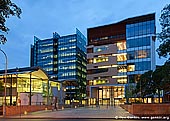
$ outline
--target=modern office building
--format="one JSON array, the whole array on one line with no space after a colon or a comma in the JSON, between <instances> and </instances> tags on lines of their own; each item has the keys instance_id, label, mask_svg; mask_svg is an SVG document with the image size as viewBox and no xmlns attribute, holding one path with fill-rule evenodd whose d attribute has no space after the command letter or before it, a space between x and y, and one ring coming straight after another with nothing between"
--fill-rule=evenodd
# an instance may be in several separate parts
<instances>
[{"instance_id":1,"label":"modern office building","mask_svg":"<svg viewBox=\"0 0 170 121\"><path fill-rule=\"evenodd\" d=\"M126 19L122 21L116 23L87 29L88 44L87 47L87 95L89 99L89 104L110 104L112 105L118 103L125 103L125 88L128 84L137 82L139 76L145 72L149 70L155 70L155 39L154 37L156 32L155 21L155 13L152 14L144 15Z\"/></svg>"},{"instance_id":2,"label":"modern office building","mask_svg":"<svg viewBox=\"0 0 170 121\"><path fill-rule=\"evenodd\" d=\"M85 97L86 91L86 43L86 39L82 33L77 29L76 30L76 34L69 35L65 36L60 36L57 32L53 33L53 37L49 39L44 39L42 40L36 37L34 37L34 45L31 46L31 66L39 66L43 68L48 74L51 78L59 82L64 85L65 85L66 93L65 98L65 102L69 104L72 100L78 100L81 98Z\"/></svg>"}]
</instances>

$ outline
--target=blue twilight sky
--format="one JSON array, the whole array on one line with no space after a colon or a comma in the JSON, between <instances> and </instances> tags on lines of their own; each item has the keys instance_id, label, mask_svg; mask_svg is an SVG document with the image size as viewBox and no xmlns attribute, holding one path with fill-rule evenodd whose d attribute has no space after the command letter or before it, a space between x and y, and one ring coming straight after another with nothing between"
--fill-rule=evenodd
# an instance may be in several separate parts
<instances>
[{"instance_id":1,"label":"blue twilight sky","mask_svg":"<svg viewBox=\"0 0 170 121\"><path fill-rule=\"evenodd\" d=\"M35 35L41 39L48 38L52 37L52 32L57 32L61 35L74 34L77 27L86 37L87 33L87 28L108 24L114 23L130 17L133 17L150 13L156 13L156 22L157 32L161 32L159 21L160 12L163 7L170 2L169 0L11 0L15 3L22 9L21 19L17 19L16 17L12 17L8 19L6 24L10 29L9 33L6 35L8 40L5 45L0 45L1 49L5 51L8 56L8 68L22 67L29 66L30 60L30 45L33 44L33 36ZM2 53L0 53L0 69L4 69L5 65L5 61ZM156 55L156 64L160 65L164 63L165 59L160 59ZM157 40L156 44L156 48L158 47L159 43Z\"/></svg>"}]
</instances>

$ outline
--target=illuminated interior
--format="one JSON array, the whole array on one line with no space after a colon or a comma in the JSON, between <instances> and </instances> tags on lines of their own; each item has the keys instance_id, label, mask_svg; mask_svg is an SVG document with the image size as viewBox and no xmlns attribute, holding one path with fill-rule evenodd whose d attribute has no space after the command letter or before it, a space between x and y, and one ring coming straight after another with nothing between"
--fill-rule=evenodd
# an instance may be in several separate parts
<instances>
[{"instance_id":1,"label":"illuminated interior","mask_svg":"<svg viewBox=\"0 0 170 121\"><path fill-rule=\"evenodd\" d=\"M93 59L88 59L88 64L92 64L93 63Z\"/></svg>"},{"instance_id":2,"label":"illuminated interior","mask_svg":"<svg viewBox=\"0 0 170 121\"><path fill-rule=\"evenodd\" d=\"M123 65L119 65L118 68L118 72L127 72L127 66Z\"/></svg>"},{"instance_id":3,"label":"illuminated interior","mask_svg":"<svg viewBox=\"0 0 170 121\"><path fill-rule=\"evenodd\" d=\"M104 79L102 80L91 80L89 81L89 85L93 85L106 84L108 81Z\"/></svg>"},{"instance_id":4,"label":"illuminated interior","mask_svg":"<svg viewBox=\"0 0 170 121\"><path fill-rule=\"evenodd\" d=\"M147 57L147 53L146 50L138 50L136 55L137 57L135 58L146 58Z\"/></svg>"},{"instance_id":5,"label":"illuminated interior","mask_svg":"<svg viewBox=\"0 0 170 121\"><path fill-rule=\"evenodd\" d=\"M20 96L21 93L26 93L30 94L30 88L31 90L32 97L35 94L39 94L43 97L42 104L47 104L47 98L50 92L48 92L48 78L46 74L40 69L39 70L30 72L16 73L13 74L13 73L7 75L7 93L6 92L7 98L7 105L16 105L17 100ZM3 103L3 95L1 95L0 100L0 105L4 104ZM0 75L0 81L2 81L3 83L4 77L3 75L2 75ZM10 99L11 97L12 99ZM12 102L10 101L12 100ZM10 91L11 90L13 91Z\"/></svg>"},{"instance_id":6,"label":"illuminated interior","mask_svg":"<svg viewBox=\"0 0 170 121\"><path fill-rule=\"evenodd\" d=\"M100 52L108 49L108 46L104 45L106 46L95 47L94 50L94 52Z\"/></svg>"},{"instance_id":7,"label":"illuminated interior","mask_svg":"<svg viewBox=\"0 0 170 121\"><path fill-rule=\"evenodd\" d=\"M126 61L127 59L126 55L128 54L124 53L121 53L123 54L118 54L117 57L117 61Z\"/></svg>"},{"instance_id":8,"label":"illuminated interior","mask_svg":"<svg viewBox=\"0 0 170 121\"><path fill-rule=\"evenodd\" d=\"M112 104L114 100L116 101L114 102L115 104L117 99L117 103L121 103L121 99L122 101L125 96L124 91L124 86L103 86L105 87L100 87L102 88L98 89L99 93L98 91L99 95L99 104Z\"/></svg>"},{"instance_id":9,"label":"illuminated interior","mask_svg":"<svg viewBox=\"0 0 170 121\"><path fill-rule=\"evenodd\" d=\"M93 63L94 63L107 62L108 61L108 57L101 57L97 58L94 58Z\"/></svg>"},{"instance_id":10,"label":"illuminated interior","mask_svg":"<svg viewBox=\"0 0 170 121\"><path fill-rule=\"evenodd\" d=\"M125 50L126 48L126 41L121 41L123 42L117 42L117 46L118 50Z\"/></svg>"},{"instance_id":11,"label":"illuminated interior","mask_svg":"<svg viewBox=\"0 0 170 121\"><path fill-rule=\"evenodd\" d=\"M118 84L126 84L127 82L127 78L118 78L117 80Z\"/></svg>"},{"instance_id":12,"label":"illuminated interior","mask_svg":"<svg viewBox=\"0 0 170 121\"><path fill-rule=\"evenodd\" d=\"M127 67L127 71L135 71L135 65L128 65Z\"/></svg>"}]
</instances>

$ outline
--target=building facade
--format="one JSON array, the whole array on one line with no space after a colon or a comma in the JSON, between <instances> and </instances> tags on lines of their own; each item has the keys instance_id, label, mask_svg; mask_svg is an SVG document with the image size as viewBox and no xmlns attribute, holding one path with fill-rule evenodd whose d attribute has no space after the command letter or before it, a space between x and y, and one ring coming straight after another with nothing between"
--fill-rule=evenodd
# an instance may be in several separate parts
<instances>
[{"instance_id":1,"label":"building facade","mask_svg":"<svg viewBox=\"0 0 170 121\"><path fill-rule=\"evenodd\" d=\"M76 34L69 35L65 36L61 36L57 33L53 33L53 37L54 38L41 40L36 37L34 37L34 45L31 46L31 66L39 66L41 67L49 74L50 78L54 79L62 84L64 84L66 89L65 96L66 103L70 103L72 99L73 100L78 100L79 97L84 98L86 93L85 89L86 83L86 39L82 33L77 29L76 30Z\"/></svg>"},{"instance_id":2,"label":"building facade","mask_svg":"<svg viewBox=\"0 0 170 121\"><path fill-rule=\"evenodd\" d=\"M118 103L125 103L125 92L126 92L125 88L129 84L137 82L139 76L145 72L149 70L155 70L155 39L154 37L156 32L155 21L155 14L149 14L141 16L130 18L124 20L113 24L90 28L87 31L88 42L87 49L87 95L89 98L89 104L110 104L112 105Z\"/></svg>"},{"instance_id":3,"label":"building facade","mask_svg":"<svg viewBox=\"0 0 170 121\"><path fill-rule=\"evenodd\" d=\"M57 83L55 82L49 81L47 74L40 68L38 67L25 67L23 68L19 68L9 69L7 70L6 79L6 104L9 105L17 105L18 100L21 100L21 105L46 105L51 104L51 98L52 88L56 85L48 85L52 83ZM5 80L4 70L0 70L0 83L4 85L0 87L2 89L0 93L0 106L3 105L5 92L4 90L5 88L4 84Z\"/></svg>"}]
</instances>

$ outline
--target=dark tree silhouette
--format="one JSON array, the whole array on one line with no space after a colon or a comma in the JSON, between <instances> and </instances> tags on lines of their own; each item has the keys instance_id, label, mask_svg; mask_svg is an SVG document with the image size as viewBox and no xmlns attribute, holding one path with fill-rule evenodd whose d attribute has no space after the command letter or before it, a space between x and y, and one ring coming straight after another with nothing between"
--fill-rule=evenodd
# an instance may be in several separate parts
<instances>
[{"instance_id":1,"label":"dark tree silhouette","mask_svg":"<svg viewBox=\"0 0 170 121\"><path fill-rule=\"evenodd\" d=\"M160 19L159 19L162 31L159 33L158 34L158 39L159 39L161 43L158 49L157 50L159 57L166 57L167 59L167 56L169 60L170 58L169 59L170 53L170 4L166 5L161 11L161 14Z\"/></svg>"},{"instance_id":2,"label":"dark tree silhouette","mask_svg":"<svg viewBox=\"0 0 170 121\"><path fill-rule=\"evenodd\" d=\"M0 0L0 32L3 33L4 31L6 34L9 30L9 28L5 25L7 18L9 18L11 16L15 16L19 18L20 18L20 14L22 13L21 9L14 3L10 1L12 0ZM0 44L4 44L7 40L5 36L1 34L0 35Z\"/></svg>"}]
</instances>

